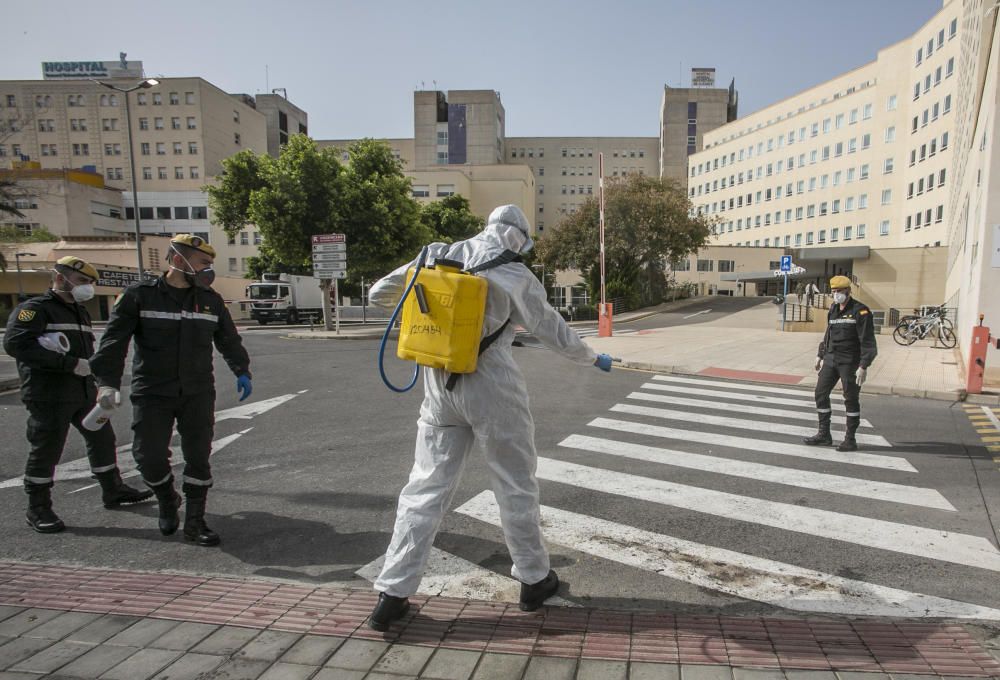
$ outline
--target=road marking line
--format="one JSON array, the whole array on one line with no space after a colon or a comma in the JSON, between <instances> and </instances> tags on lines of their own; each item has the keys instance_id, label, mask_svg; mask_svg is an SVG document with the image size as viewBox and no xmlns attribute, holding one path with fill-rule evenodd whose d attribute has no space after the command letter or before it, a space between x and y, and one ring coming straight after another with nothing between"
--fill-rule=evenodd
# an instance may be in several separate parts
<instances>
[{"instance_id":1,"label":"road marking line","mask_svg":"<svg viewBox=\"0 0 1000 680\"><path fill-rule=\"evenodd\" d=\"M816 428L763 421L759 421L700 413L625 404L616 404L608 410L615 412L626 413L694 423L739 429L746 429L768 433L807 437L815 434ZM892 448L891 444L881 435L858 433L855 438L860 444ZM834 437L842 436L842 433L834 432Z\"/></svg>"},{"instance_id":2,"label":"road marking line","mask_svg":"<svg viewBox=\"0 0 1000 680\"><path fill-rule=\"evenodd\" d=\"M677 440L718 445L761 453L792 456L803 458L916 473L917 471L906 459L898 456L856 452L839 452L832 448L822 447L813 447L803 444L795 444L707 432L695 431L607 418L597 418L590 422L588 426Z\"/></svg>"},{"instance_id":3,"label":"road marking line","mask_svg":"<svg viewBox=\"0 0 1000 680\"><path fill-rule=\"evenodd\" d=\"M886 501L950 511L956 510L937 490L802 470L643 445L581 435L572 435L558 444L563 447L595 452L632 459L803 488L882 501Z\"/></svg>"},{"instance_id":4,"label":"road marking line","mask_svg":"<svg viewBox=\"0 0 1000 680\"><path fill-rule=\"evenodd\" d=\"M780 405L810 409L810 413L815 414L815 403L813 399L805 400L777 397L770 397L754 394L741 394L677 385L670 385L659 383L644 383L641 387L645 389L688 395L694 395L714 397L725 403L729 400L753 402L754 403ZM846 411L845 405L836 403L831 403L833 411Z\"/></svg>"},{"instance_id":5,"label":"road marking line","mask_svg":"<svg viewBox=\"0 0 1000 680\"><path fill-rule=\"evenodd\" d=\"M912 618L934 617L1000 620L1000 610L845 578L763 558L693 542L547 506L541 506L543 532L548 542L710 590L798 611L850 615ZM484 491L457 508L456 512L499 527L499 510L492 492Z\"/></svg>"},{"instance_id":6,"label":"road marking line","mask_svg":"<svg viewBox=\"0 0 1000 680\"><path fill-rule=\"evenodd\" d=\"M1000 436L983 436L979 438L984 442L1000 442Z\"/></svg>"},{"instance_id":7,"label":"road marking line","mask_svg":"<svg viewBox=\"0 0 1000 680\"><path fill-rule=\"evenodd\" d=\"M781 418L816 421L817 417L816 413L804 412L739 404L739 405L713 401L687 398L668 395L650 394L639 392L632 392L626 397L632 399L671 404L714 410L732 411L744 414L760 415ZM846 424L846 416L836 415L831 417L834 424ZM868 428L873 427L867 419L861 419L861 426Z\"/></svg>"},{"instance_id":8,"label":"road marking line","mask_svg":"<svg viewBox=\"0 0 1000 680\"><path fill-rule=\"evenodd\" d=\"M1000 419L987 407L983 405L982 410L985 416L989 418L989 419L997 430L1000 430Z\"/></svg>"},{"instance_id":9,"label":"road marking line","mask_svg":"<svg viewBox=\"0 0 1000 680\"><path fill-rule=\"evenodd\" d=\"M710 313L713 310L709 309L706 309L683 317L684 320L691 318L704 314Z\"/></svg>"},{"instance_id":10,"label":"road marking line","mask_svg":"<svg viewBox=\"0 0 1000 680\"><path fill-rule=\"evenodd\" d=\"M466 599L507 602L519 602L521 583L514 578L501 575L472 562L432 546L428 561L418 590L418 594ZM381 572L385 559L384 554L377 559L363 566L354 573L371 582L375 581ZM548 605L578 607L581 606L556 596L545 601Z\"/></svg>"},{"instance_id":11,"label":"road marking line","mask_svg":"<svg viewBox=\"0 0 1000 680\"><path fill-rule=\"evenodd\" d=\"M809 396L811 392L801 389L785 388L766 385L751 384L739 382L731 382L691 378L675 376L654 375L653 379L658 381L719 387L756 392L763 392L769 394L778 394L802 396ZM843 401L843 396L833 393L831 399Z\"/></svg>"},{"instance_id":12,"label":"road marking line","mask_svg":"<svg viewBox=\"0 0 1000 680\"><path fill-rule=\"evenodd\" d=\"M538 478L599 492L675 507L746 523L765 526L910 555L1000 572L1000 551L987 539L980 537L761 499L610 471L547 458L538 458Z\"/></svg>"}]
</instances>

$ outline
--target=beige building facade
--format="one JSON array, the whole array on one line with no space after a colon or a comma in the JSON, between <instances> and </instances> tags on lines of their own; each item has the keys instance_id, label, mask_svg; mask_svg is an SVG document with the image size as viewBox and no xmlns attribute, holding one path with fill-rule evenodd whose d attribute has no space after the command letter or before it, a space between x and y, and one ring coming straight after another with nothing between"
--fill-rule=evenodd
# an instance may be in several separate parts
<instances>
[{"instance_id":1,"label":"beige building facade","mask_svg":"<svg viewBox=\"0 0 1000 680\"><path fill-rule=\"evenodd\" d=\"M688 170L689 196L697 210L718 220L715 243L747 246L824 247L860 244L875 248L940 245L945 240L956 93L960 2L950 0L912 36L880 51L875 61L705 134L705 149L691 157Z\"/></svg>"},{"instance_id":2,"label":"beige building facade","mask_svg":"<svg viewBox=\"0 0 1000 680\"><path fill-rule=\"evenodd\" d=\"M659 141L659 177L678 179L686 188L687 182L689 157L704 148L706 134L736 119L738 111L737 95L734 80L728 89L708 87L675 88L665 85L661 101ZM711 75L714 85L714 69L710 69Z\"/></svg>"},{"instance_id":3,"label":"beige building facade","mask_svg":"<svg viewBox=\"0 0 1000 680\"><path fill-rule=\"evenodd\" d=\"M13 204L24 216L6 216L0 222L0 226L14 227L27 236L42 228L53 234L66 236L115 235L122 232L123 207L121 191L107 187L103 176L97 172L69 169L41 169L36 162L14 162L16 168L9 170L0 169L0 179L16 182L18 196Z\"/></svg>"}]
</instances>

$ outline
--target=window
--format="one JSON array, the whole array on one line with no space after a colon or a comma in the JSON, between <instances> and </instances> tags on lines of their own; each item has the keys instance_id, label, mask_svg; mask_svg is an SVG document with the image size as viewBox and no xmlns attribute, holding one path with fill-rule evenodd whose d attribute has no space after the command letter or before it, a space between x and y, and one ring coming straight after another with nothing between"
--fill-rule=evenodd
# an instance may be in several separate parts
<instances>
[{"instance_id":1,"label":"window","mask_svg":"<svg viewBox=\"0 0 1000 680\"><path fill-rule=\"evenodd\" d=\"M870 168L869 164L863 164L860 169L860 179L865 180L869 178L869 168Z\"/></svg>"},{"instance_id":2,"label":"window","mask_svg":"<svg viewBox=\"0 0 1000 680\"><path fill-rule=\"evenodd\" d=\"M179 98L179 94L175 92L169 92L169 103L172 105L179 105L180 101Z\"/></svg>"},{"instance_id":3,"label":"window","mask_svg":"<svg viewBox=\"0 0 1000 680\"><path fill-rule=\"evenodd\" d=\"M863 105L863 110L862 117L865 121L872 117L872 113L873 105L870 103Z\"/></svg>"},{"instance_id":4,"label":"window","mask_svg":"<svg viewBox=\"0 0 1000 680\"><path fill-rule=\"evenodd\" d=\"M157 106L162 105L162 94L158 93L152 93L152 105Z\"/></svg>"},{"instance_id":5,"label":"window","mask_svg":"<svg viewBox=\"0 0 1000 680\"><path fill-rule=\"evenodd\" d=\"M950 23L949 28L949 40L955 37L957 33L957 19L953 19Z\"/></svg>"},{"instance_id":6,"label":"window","mask_svg":"<svg viewBox=\"0 0 1000 680\"><path fill-rule=\"evenodd\" d=\"M835 187L840 185L841 182L842 172L838 171L833 174L833 180L832 185Z\"/></svg>"},{"instance_id":7,"label":"window","mask_svg":"<svg viewBox=\"0 0 1000 680\"><path fill-rule=\"evenodd\" d=\"M697 259L697 271L702 272L709 272L713 271L713 260L707 260Z\"/></svg>"},{"instance_id":8,"label":"window","mask_svg":"<svg viewBox=\"0 0 1000 680\"><path fill-rule=\"evenodd\" d=\"M819 124L814 122L811 126L810 132L810 136L812 137L816 137L819 133Z\"/></svg>"},{"instance_id":9,"label":"window","mask_svg":"<svg viewBox=\"0 0 1000 680\"><path fill-rule=\"evenodd\" d=\"M171 129L176 130L181 130L181 121L180 117L171 117Z\"/></svg>"},{"instance_id":10,"label":"window","mask_svg":"<svg viewBox=\"0 0 1000 680\"><path fill-rule=\"evenodd\" d=\"M198 155L198 147L197 142L192 141L188 143L188 151L189 155Z\"/></svg>"},{"instance_id":11,"label":"window","mask_svg":"<svg viewBox=\"0 0 1000 680\"><path fill-rule=\"evenodd\" d=\"M868 206L868 194L861 194L858 198L858 209L866 209Z\"/></svg>"},{"instance_id":12,"label":"window","mask_svg":"<svg viewBox=\"0 0 1000 680\"><path fill-rule=\"evenodd\" d=\"M152 171L151 167L142 167L142 178L145 180L152 180Z\"/></svg>"},{"instance_id":13,"label":"window","mask_svg":"<svg viewBox=\"0 0 1000 680\"><path fill-rule=\"evenodd\" d=\"M249 245L249 239L248 232L244 231L239 232L240 244L244 246Z\"/></svg>"},{"instance_id":14,"label":"window","mask_svg":"<svg viewBox=\"0 0 1000 680\"><path fill-rule=\"evenodd\" d=\"M895 140L895 126L891 126L885 129L885 143L893 143Z\"/></svg>"},{"instance_id":15,"label":"window","mask_svg":"<svg viewBox=\"0 0 1000 680\"><path fill-rule=\"evenodd\" d=\"M168 178L167 174L167 170L166 167L158 167L158 179L162 180L166 180Z\"/></svg>"},{"instance_id":16,"label":"window","mask_svg":"<svg viewBox=\"0 0 1000 680\"><path fill-rule=\"evenodd\" d=\"M172 146L174 155L181 155L183 152L183 147L181 142L173 142Z\"/></svg>"},{"instance_id":17,"label":"window","mask_svg":"<svg viewBox=\"0 0 1000 680\"><path fill-rule=\"evenodd\" d=\"M241 143L241 136L239 132L235 132L234 135L234 144L236 145L240 145Z\"/></svg>"},{"instance_id":18,"label":"window","mask_svg":"<svg viewBox=\"0 0 1000 680\"><path fill-rule=\"evenodd\" d=\"M849 225L844 227L844 235L843 237L845 241L852 239L852 231L853 227Z\"/></svg>"},{"instance_id":19,"label":"window","mask_svg":"<svg viewBox=\"0 0 1000 680\"><path fill-rule=\"evenodd\" d=\"M891 189L884 189L882 192L881 205L888 205L891 203L891 199L892 193Z\"/></svg>"},{"instance_id":20,"label":"window","mask_svg":"<svg viewBox=\"0 0 1000 680\"><path fill-rule=\"evenodd\" d=\"M189 105L191 105L195 103L194 94L194 92L185 92L185 103Z\"/></svg>"},{"instance_id":21,"label":"window","mask_svg":"<svg viewBox=\"0 0 1000 680\"><path fill-rule=\"evenodd\" d=\"M890 229L890 220L884 220L880 222L879 232L881 236L885 236L889 235ZM859 238L863 237L862 236L862 225L859 225Z\"/></svg>"},{"instance_id":22,"label":"window","mask_svg":"<svg viewBox=\"0 0 1000 680\"><path fill-rule=\"evenodd\" d=\"M917 49L916 54L916 65L920 65L922 63L923 57L923 49L922 47Z\"/></svg>"},{"instance_id":23,"label":"window","mask_svg":"<svg viewBox=\"0 0 1000 680\"><path fill-rule=\"evenodd\" d=\"M140 149L141 155L150 155L150 143L146 142L142 142L140 145Z\"/></svg>"},{"instance_id":24,"label":"window","mask_svg":"<svg viewBox=\"0 0 1000 680\"><path fill-rule=\"evenodd\" d=\"M196 206L191 208L192 216L191 214L192 219L198 219L202 220L207 219L207 207L203 206Z\"/></svg>"},{"instance_id":25,"label":"window","mask_svg":"<svg viewBox=\"0 0 1000 680\"><path fill-rule=\"evenodd\" d=\"M822 150L822 160L824 161L829 160L830 156L830 146L824 146Z\"/></svg>"},{"instance_id":26,"label":"window","mask_svg":"<svg viewBox=\"0 0 1000 680\"><path fill-rule=\"evenodd\" d=\"M718 262L719 264L718 271L725 273L731 273L735 271L735 260L719 260Z\"/></svg>"},{"instance_id":27,"label":"window","mask_svg":"<svg viewBox=\"0 0 1000 680\"><path fill-rule=\"evenodd\" d=\"M887 104L886 111L893 111L897 109L897 95L890 95L887 100Z\"/></svg>"},{"instance_id":28,"label":"window","mask_svg":"<svg viewBox=\"0 0 1000 680\"><path fill-rule=\"evenodd\" d=\"M229 257L228 260L228 270L231 272L237 272L237 257Z\"/></svg>"},{"instance_id":29,"label":"window","mask_svg":"<svg viewBox=\"0 0 1000 680\"><path fill-rule=\"evenodd\" d=\"M156 155L166 155L166 150L165 143L161 142L156 142Z\"/></svg>"},{"instance_id":30,"label":"window","mask_svg":"<svg viewBox=\"0 0 1000 680\"><path fill-rule=\"evenodd\" d=\"M189 218L189 211L188 207L174 207L174 218L179 220L183 219L185 220Z\"/></svg>"},{"instance_id":31,"label":"window","mask_svg":"<svg viewBox=\"0 0 1000 680\"><path fill-rule=\"evenodd\" d=\"M812 231L806 233L806 245L812 245L814 241L814 235Z\"/></svg>"},{"instance_id":32,"label":"window","mask_svg":"<svg viewBox=\"0 0 1000 680\"><path fill-rule=\"evenodd\" d=\"M934 78L934 86L939 85L942 79L942 67L938 66L935 71Z\"/></svg>"},{"instance_id":33,"label":"window","mask_svg":"<svg viewBox=\"0 0 1000 680\"><path fill-rule=\"evenodd\" d=\"M819 205L819 216L826 216L828 212L828 202L821 202Z\"/></svg>"},{"instance_id":34,"label":"window","mask_svg":"<svg viewBox=\"0 0 1000 680\"><path fill-rule=\"evenodd\" d=\"M855 168L848 168L846 175L846 179L845 183L850 183L854 181L856 173Z\"/></svg>"},{"instance_id":35,"label":"window","mask_svg":"<svg viewBox=\"0 0 1000 680\"><path fill-rule=\"evenodd\" d=\"M920 95L920 85L919 80L914 86L913 100L915 101L919 99Z\"/></svg>"},{"instance_id":36,"label":"window","mask_svg":"<svg viewBox=\"0 0 1000 680\"><path fill-rule=\"evenodd\" d=\"M192 130L196 129L196 118L192 116L186 117L186 125L187 129Z\"/></svg>"},{"instance_id":37,"label":"window","mask_svg":"<svg viewBox=\"0 0 1000 680\"><path fill-rule=\"evenodd\" d=\"M167 220L171 219L171 207L155 207L156 214L156 218L162 220Z\"/></svg>"},{"instance_id":38,"label":"window","mask_svg":"<svg viewBox=\"0 0 1000 680\"><path fill-rule=\"evenodd\" d=\"M671 268L675 271L690 271L690 259L683 259L671 263Z\"/></svg>"},{"instance_id":39,"label":"window","mask_svg":"<svg viewBox=\"0 0 1000 680\"><path fill-rule=\"evenodd\" d=\"M178 167L174 166L174 175L175 179L184 179L184 171L183 167Z\"/></svg>"},{"instance_id":40,"label":"window","mask_svg":"<svg viewBox=\"0 0 1000 680\"><path fill-rule=\"evenodd\" d=\"M932 120L937 120L939 116L940 112L940 103L936 102L933 106L932 111Z\"/></svg>"},{"instance_id":41,"label":"window","mask_svg":"<svg viewBox=\"0 0 1000 680\"><path fill-rule=\"evenodd\" d=\"M951 109L951 95L947 95L944 100L943 113L948 113Z\"/></svg>"},{"instance_id":42,"label":"window","mask_svg":"<svg viewBox=\"0 0 1000 680\"><path fill-rule=\"evenodd\" d=\"M416 198L423 197L430 197L430 192L429 185L413 185L412 190L412 196Z\"/></svg>"},{"instance_id":43,"label":"window","mask_svg":"<svg viewBox=\"0 0 1000 680\"><path fill-rule=\"evenodd\" d=\"M884 159L884 163L883 174L892 174L894 167L894 162L892 157Z\"/></svg>"},{"instance_id":44,"label":"window","mask_svg":"<svg viewBox=\"0 0 1000 680\"><path fill-rule=\"evenodd\" d=\"M905 226L904 228L904 232L908 232L911 231L913 219L909 214L906 218Z\"/></svg>"},{"instance_id":45,"label":"window","mask_svg":"<svg viewBox=\"0 0 1000 680\"><path fill-rule=\"evenodd\" d=\"M939 173L938 186L940 187L944 185L945 181L946 171L945 169L941 169Z\"/></svg>"},{"instance_id":46,"label":"window","mask_svg":"<svg viewBox=\"0 0 1000 680\"><path fill-rule=\"evenodd\" d=\"M822 126L823 132L825 135L831 131L831 121L830 117L823 120Z\"/></svg>"},{"instance_id":47,"label":"window","mask_svg":"<svg viewBox=\"0 0 1000 680\"><path fill-rule=\"evenodd\" d=\"M144 106L147 104L147 99L145 93L137 93L136 95L137 105Z\"/></svg>"},{"instance_id":48,"label":"window","mask_svg":"<svg viewBox=\"0 0 1000 680\"><path fill-rule=\"evenodd\" d=\"M839 228L832 228L830 232L830 242L834 242L838 241L839 235Z\"/></svg>"},{"instance_id":49,"label":"window","mask_svg":"<svg viewBox=\"0 0 1000 680\"><path fill-rule=\"evenodd\" d=\"M160 117L154 117L154 128L157 130L164 130L164 118Z\"/></svg>"},{"instance_id":50,"label":"window","mask_svg":"<svg viewBox=\"0 0 1000 680\"><path fill-rule=\"evenodd\" d=\"M198 179L200 175L198 166L190 166L189 169L189 178L194 179Z\"/></svg>"},{"instance_id":51,"label":"window","mask_svg":"<svg viewBox=\"0 0 1000 680\"><path fill-rule=\"evenodd\" d=\"M943 205L939 205L936 209L935 218L935 223L939 223L943 221Z\"/></svg>"},{"instance_id":52,"label":"window","mask_svg":"<svg viewBox=\"0 0 1000 680\"><path fill-rule=\"evenodd\" d=\"M948 61L946 67L946 77L951 77L954 72L954 57L950 57ZM938 69L938 73L940 73L940 66Z\"/></svg>"},{"instance_id":53,"label":"window","mask_svg":"<svg viewBox=\"0 0 1000 680\"><path fill-rule=\"evenodd\" d=\"M845 119L844 114L838 114L835 118L835 129L842 129L844 125Z\"/></svg>"}]
</instances>

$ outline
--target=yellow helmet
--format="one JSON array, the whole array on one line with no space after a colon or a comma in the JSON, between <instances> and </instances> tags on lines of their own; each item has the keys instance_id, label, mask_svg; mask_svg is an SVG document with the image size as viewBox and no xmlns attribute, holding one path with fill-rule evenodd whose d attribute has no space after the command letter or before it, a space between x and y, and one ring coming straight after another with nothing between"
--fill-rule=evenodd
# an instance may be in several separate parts
<instances>
[{"instance_id":1,"label":"yellow helmet","mask_svg":"<svg viewBox=\"0 0 1000 680\"><path fill-rule=\"evenodd\" d=\"M99 274L94 266L82 259L75 256L65 256L57 260L55 268L59 273L66 274L73 272L78 272L96 281L99 279Z\"/></svg>"},{"instance_id":2,"label":"yellow helmet","mask_svg":"<svg viewBox=\"0 0 1000 680\"><path fill-rule=\"evenodd\" d=\"M845 276L840 275L830 278L830 289L833 290L848 288L851 288L851 280Z\"/></svg>"},{"instance_id":3,"label":"yellow helmet","mask_svg":"<svg viewBox=\"0 0 1000 680\"><path fill-rule=\"evenodd\" d=\"M171 245L182 245L202 252L213 258L216 258L216 250L206 240L199 236L191 234L177 234L170 239Z\"/></svg>"}]
</instances>

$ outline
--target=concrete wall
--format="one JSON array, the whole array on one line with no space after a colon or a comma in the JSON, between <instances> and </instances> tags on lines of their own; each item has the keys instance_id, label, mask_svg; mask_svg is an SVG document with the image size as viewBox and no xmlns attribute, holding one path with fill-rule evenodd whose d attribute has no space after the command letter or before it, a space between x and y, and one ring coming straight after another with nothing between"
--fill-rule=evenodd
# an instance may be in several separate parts
<instances>
[{"instance_id":1,"label":"concrete wall","mask_svg":"<svg viewBox=\"0 0 1000 680\"><path fill-rule=\"evenodd\" d=\"M895 248L871 250L869 260L854 260L853 274L860 280L855 295L873 309L886 310L893 307L906 312L924 305L939 305L945 302L945 279L948 249L944 247Z\"/></svg>"}]
</instances>

